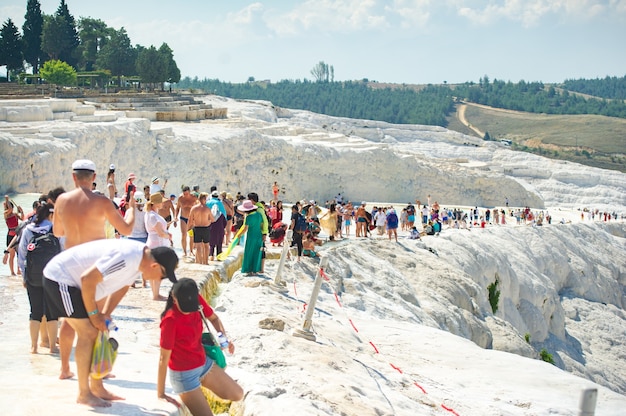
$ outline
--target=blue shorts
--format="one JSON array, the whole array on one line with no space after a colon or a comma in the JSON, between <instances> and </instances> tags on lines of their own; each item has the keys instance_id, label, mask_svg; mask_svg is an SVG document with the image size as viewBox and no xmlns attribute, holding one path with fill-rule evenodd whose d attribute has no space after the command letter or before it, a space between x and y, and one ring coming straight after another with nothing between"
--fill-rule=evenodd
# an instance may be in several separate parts
<instances>
[{"instance_id":1,"label":"blue shorts","mask_svg":"<svg viewBox=\"0 0 626 416\"><path fill-rule=\"evenodd\" d=\"M203 379L210 371L214 363L214 361L207 357L204 365L191 370L181 371L169 370L170 374L170 381L174 391L177 394L187 393L200 387Z\"/></svg>"}]
</instances>

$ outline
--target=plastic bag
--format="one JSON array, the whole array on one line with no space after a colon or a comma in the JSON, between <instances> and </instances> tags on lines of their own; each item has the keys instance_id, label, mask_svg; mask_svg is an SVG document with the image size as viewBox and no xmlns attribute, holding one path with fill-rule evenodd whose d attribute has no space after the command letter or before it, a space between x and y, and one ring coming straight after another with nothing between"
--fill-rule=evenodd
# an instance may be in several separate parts
<instances>
[{"instance_id":1,"label":"plastic bag","mask_svg":"<svg viewBox=\"0 0 626 416\"><path fill-rule=\"evenodd\" d=\"M216 343L212 333L204 332L206 333L202 333L202 343L207 357L211 358L219 367L224 368L226 367L226 359L224 354L220 346Z\"/></svg>"},{"instance_id":2,"label":"plastic bag","mask_svg":"<svg viewBox=\"0 0 626 416\"><path fill-rule=\"evenodd\" d=\"M100 331L97 336L94 346L90 371L91 378L101 379L108 375L112 370L113 365L117 356L117 350L118 344L116 340L112 338L109 338L108 331L104 332Z\"/></svg>"}]
</instances>

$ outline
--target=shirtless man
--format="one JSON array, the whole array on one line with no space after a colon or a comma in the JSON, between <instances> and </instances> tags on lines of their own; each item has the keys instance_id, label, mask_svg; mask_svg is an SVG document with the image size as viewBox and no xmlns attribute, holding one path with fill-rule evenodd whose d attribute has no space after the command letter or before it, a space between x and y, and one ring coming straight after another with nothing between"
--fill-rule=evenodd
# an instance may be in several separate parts
<instances>
[{"instance_id":1,"label":"shirtless man","mask_svg":"<svg viewBox=\"0 0 626 416\"><path fill-rule=\"evenodd\" d=\"M133 230L135 200L131 196L129 204L129 215L124 219L109 198L101 194L97 194L91 191L91 185L94 181L96 176L94 163L89 160L77 160L72 165L74 182L77 189L59 195L55 203L55 210L53 218L53 228L55 236L64 238L64 250L83 243L106 238L105 229L105 222L108 221L121 235L129 235ZM62 320L59 335L59 341L61 361L61 370L60 379L66 379L74 376L69 367L69 362L75 331L66 321ZM109 400L120 399L104 389L102 385L102 380L94 380L92 384L92 392L97 396L103 399Z\"/></svg>"},{"instance_id":2,"label":"shirtless man","mask_svg":"<svg viewBox=\"0 0 626 416\"><path fill-rule=\"evenodd\" d=\"M187 239L189 238L189 246L191 254L193 254L193 242L192 238L188 236L188 231L189 229L188 224L191 208L197 203L197 198L191 194L189 186L184 186L182 194L179 197L176 205L175 218L179 218L180 213L181 243L184 255L187 256Z\"/></svg>"},{"instance_id":3,"label":"shirtless man","mask_svg":"<svg viewBox=\"0 0 626 416\"><path fill-rule=\"evenodd\" d=\"M176 214L175 208L171 200L165 197L165 191L161 190L160 192L163 197L163 202L161 208L158 209L158 214L166 220L167 226L167 230L169 227L173 222L175 228L177 222L175 214ZM174 217L171 216L174 215Z\"/></svg>"},{"instance_id":4,"label":"shirtless man","mask_svg":"<svg viewBox=\"0 0 626 416\"><path fill-rule=\"evenodd\" d=\"M195 255L196 263L203 264L208 264L209 242L210 233L209 228L210 224L215 220L212 214L211 209L206 206L206 200L209 194L202 192L199 196L199 204L194 205L190 210L189 219L189 226L193 231L194 236L193 239L195 247Z\"/></svg>"}]
</instances>

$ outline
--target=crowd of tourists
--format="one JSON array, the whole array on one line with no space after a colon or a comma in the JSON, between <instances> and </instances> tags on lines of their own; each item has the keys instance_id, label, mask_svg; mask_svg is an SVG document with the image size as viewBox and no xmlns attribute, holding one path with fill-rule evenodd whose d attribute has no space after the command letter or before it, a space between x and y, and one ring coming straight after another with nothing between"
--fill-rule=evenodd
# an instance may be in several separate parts
<instances>
[{"instance_id":1,"label":"crowd of tourists","mask_svg":"<svg viewBox=\"0 0 626 416\"><path fill-rule=\"evenodd\" d=\"M199 295L196 283L189 279L178 279L174 272L180 260L173 247L179 245L187 261L203 264L223 260L237 244L243 247L242 274L263 275L267 246L282 246L288 234L293 251L290 256L318 258L324 240L383 238L397 242L399 237L416 240L439 234L445 229L468 229L512 225L542 226L553 222L549 211L510 207L506 199L502 208L443 208L428 195L425 202L371 206L365 201L354 204L340 194L320 207L315 200L300 200L292 204L289 218L285 217L278 182L272 184L270 201L262 201L257 192L231 194L214 186L204 193L198 185L181 187L181 192L166 194L167 181L155 176L141 190L137 189L136 174L129 172L123 186L118 189L115 178L116 168L112 163L106 176L106 191L98 191L95 164L89 160L77 160L72 165L73 190L55 189L39 198L28 213L5 195L4 216L8 231L4 262L9 264L11 275L21 275L30 303L29 328L32 354L40 347L49 348L51 353L61 355L60 379L74 378L70 367L70 356L76 337L75 356L78 384L78 403L105 408L121 398L105 389L102 378L90 377L90 362L96 338L100 332L108 331L111 314L129 289L137 284L151 288L152 300L166 302L161 321L160 355L157 397L179 406L179 401L165 393L165 375L169 372L173 390L194 414L207 414L208 405L200 389L201 384L226 400L242 400L243 388L206 355L200 341L204 316L220 332L227 334L224 326L213 310ZM617 213L585 209L580 211L582 221L609 221L617 219ZM160 283L165 278L174 284L166 297L160 294ZM175 242L170 227L179 227L181 234L180 242ZM234 345L228 340L226 348L232 353Z\"/></svg>"}]
</instances>

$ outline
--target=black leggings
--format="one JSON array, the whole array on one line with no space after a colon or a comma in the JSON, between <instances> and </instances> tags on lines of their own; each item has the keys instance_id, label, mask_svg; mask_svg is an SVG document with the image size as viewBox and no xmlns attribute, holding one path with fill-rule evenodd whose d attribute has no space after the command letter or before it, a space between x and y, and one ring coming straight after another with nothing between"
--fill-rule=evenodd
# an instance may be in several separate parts
<instances>
[{"instance_id":1,"label":"black leggings","mask_svg":"<svg viewBox=\"0 0 626 416\"><path fill-rule=\"evenodd\" d=\"M302 240L303 236L303 234L299 232L295 231L294 230L292 237L293 238L291 246L292 246L296 245L298 250L298 256L302 256L303 246Z\"/></svg>"}]
</instances>

